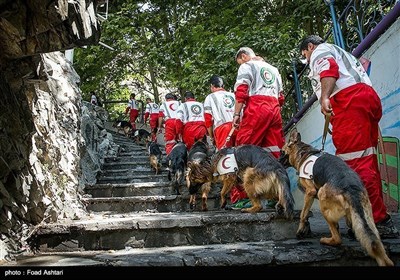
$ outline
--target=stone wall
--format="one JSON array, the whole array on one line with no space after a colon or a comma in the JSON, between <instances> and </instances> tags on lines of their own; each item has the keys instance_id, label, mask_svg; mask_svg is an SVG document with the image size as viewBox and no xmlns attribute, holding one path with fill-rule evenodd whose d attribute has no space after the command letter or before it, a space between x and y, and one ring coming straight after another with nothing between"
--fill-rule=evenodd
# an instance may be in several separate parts
<instances>
[{"instance_id":1,"label":"stone wall","mask_svg":"<svg viewBox=\"0 0 400 280\"><path fill-rule=\"evenodd\" d=\"M82 175L80 156L86 152L86 143L81 133L81 93L79 87L79 77L61 52L56 51L98 42L101 33L95 16L95 2L90 0L0 0L0 262L13 253L17 253L25 246L24 241L38 223L55 221L61 218L77 218L86 211L80 200L81 191L87 180Z\"/></svg>"}]
</instances>

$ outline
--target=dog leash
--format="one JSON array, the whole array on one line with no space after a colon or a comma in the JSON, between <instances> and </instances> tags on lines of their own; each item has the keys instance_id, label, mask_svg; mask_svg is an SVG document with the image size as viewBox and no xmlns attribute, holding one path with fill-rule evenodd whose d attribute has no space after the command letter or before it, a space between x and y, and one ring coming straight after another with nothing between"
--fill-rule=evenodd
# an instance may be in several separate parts
<instances>
[{"instance_id":1,"label":"dog leash","mask_svg":"<svg viewBox=\"0 0 400 280\"><path fill-rule=\"evenodd\" d=\"M327 113L325 116L325 121L323 133L322 140L322 145L321 152L324 151L325 141L326 143L326 137L329 130L329 125L331 114L332 113Z\"/></svg>"},{"instance_id":2,"label":"dog leash","mask_svg":"<svg viewBox=\"0 0 400 280\"><path fill-rule=\"evenodd\" d=\"M387 187L389 188L389 177L388 170L387 166L386 157L384 146L383 139L381 131L380 126L378 126L378 147L382 155L382 162L383 166L384 176L382 176Z\"/></svg>"},{"instance_id":3,"label":"dog leash","mask_svg":"<svg viewBox=\"0 0 400 280\"><path fill-rule=\"evenodd\" d=\"M224 144L221 149L226 148L226 144L230 141L231 137L233 134L236 128L233 126L232 127L226 139Z\"/></svg>"}]
</instances>

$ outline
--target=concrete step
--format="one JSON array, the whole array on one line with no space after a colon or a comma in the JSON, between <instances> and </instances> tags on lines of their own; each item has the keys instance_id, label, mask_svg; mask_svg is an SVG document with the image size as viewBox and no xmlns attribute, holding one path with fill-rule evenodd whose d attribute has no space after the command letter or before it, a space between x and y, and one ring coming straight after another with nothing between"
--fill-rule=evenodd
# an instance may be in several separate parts
<instances>
[{"instance_id":1,"label":"concrete step","mask_svg":"<svg viewBox=\"0 0 400 280\"><path fill-rule=\"evenodd\" d=\"M135 144L120 144L116 143L121 146L121 153L135 152L142 151L146 151L146 147L144 146L139 146Z\"/></svg>"},{"instance_id":2,"label":"concrete step","mask_svg":"<svg viewBox=\"0 0 400 280\"><path fill-rule=\"evenodd\" d=\"M28 241L40 250L34 252L28 251L16 256L16 260L7 264L15 269L25 266L37 266L41 267L54 266L63 268L64 275L69 272L67 266L72 268L75 276L78 267L84 267L85 273L93 267L93 272L107 272L103 268L126 266L133 267L148 267L147 273L159 269L164 273L166 267L176 267L170 272L177 273L182 272L183 267L203 266L220 268L229 266L229 271L245 272L243 276L248 275L247 267L268 266L272 269L281 268L280 273L287 272L287 267L291 266L290 276L296 267L312 266L313 273L318 272L318 267L324 267L319 272L327 273L339 272L341 277L344 270L336 268L345 266L351 268L357 266L359 271L370 271L378 265L361 247L359 242L346 236L347 227L343 219L339 224L339 229L342 235L342 246L326 246L319 243L319 238L329 236L328 226L319 212L313 212L309 220L313 233L312 237L298 240L293 237L299 220L288 221L276 218L270 213L246 214L238 212L210 211L206 213L161 213L157 214L143 213L124 215L104 215L92 214L75 221L61 221L56 224L42 224L36 228ZM382 241L389 256L398 268L400 264L400 239L383 239ZM399 214L392 214L395 225L400 226ZM382 275L383 271L397 272L397 270L380 269L378 274ZM167 247L159 246L161 242L172 245ZM370 268L364 270L360 267Z\"/></svg>"},{"instance_id":3,"label":"concrete step","mask_svg":"<svg viewBox=\"0 0 400 280\"><path fill-rule=\"evenodd\" d=\"M155 173L152 175L148 175L146 174L142 175L118 176L120 175L114 176L105 176L99 175L97 179L97 183L101 184L116 183L114 184L131 183L152 182L167 182L168 180L166 171L163 171L159 174L155 175Z\"/></svg>"},{"instance_id":4,"label":"concrete step","mask_svg":"<svg viewBox=\"0 0 400 280\"><path fill-rule=\"evenodd\" d=\"M111 163L115 163L120 162L118 163L126 162L134 164L142 164L149 163L149 155L147 154L140 154L142 155L132 156L121 157L111 158L112 157L106 158L104 160L104 166L108 166L105 164Z\"/></svg>"},{"instance_id":5,"label":"concrete step","mask_svg":"<svg viewBox=\"0 0 400 280\"><path fill-rule=\"evenodd\" d=\"M152 176L150 175L155 175L155 170L153 170L150 166L150 164L148 160L147 164L139 165L138 164L130 166L115 166L112 168L103 169L102 171L98 173L98 179L100 175L105 177L112 176L116 177L123 176L130 176L145 175ZM167 174L168 171L166 167L161 167L160 171L159 169L159 174L163 173Z\"/></svg>"},{"instance_id":6,"label":"concrete step","mask_svg":"<svg viewBox=\"0 0 400 280\"><path fill-rule=\"evenodd\" d=\"M148 165L149 161L149 156L147 155L139 155L141 156L127 157L119 157L114 159L112 158L106 158L108 159L104 161L103 167L106 167L114 165L122 164L126 163L132 165L142 165L147 163Z\"/></svg>"},{"instance_id":7,"label":"concrete step","mask_svg":"<svg viewBox=\"0 0 400 280\"><path fill-rule=\"evenodd\" d=\"M170 185L169 180L164 182L149 182L145 183L123 184L98 184L91 186L85 186L85 192L95 198L102 197L121 197L140 196L144 196L148 195L152 196L157 195L175 195L174 187ZM188 192L187 187L180 187L180 194L187 194Z\"/></svg>"},{"instance_id":8,"label":"concrete step","mask_svg":"<svg viewBox=\"0 0 400 280\"><path fill-rule=\"evenodd\" d=\"M294 239L274 241L240 242L224 244L214 244L151 248L127 248L119 250L91 250L71 252L59 251L48 252L26 253L17 257L16 261L9 263L7 269L17 270L22 268L38 266L42 270L46 267L61 270L64 275L73 275L89 273L93 276L116 275L121 272L121 266L134 273L143 272L147 277L152 273L159 277L160 273L173 277L183 272L191 273L193 269L201 267L200 271L214 271L210 268L217 268L221 272L229 270L230 275L239 275L245 277L249 274L249 268L253 269L259 267L264 270L267 265L269 272L279 273L280 277L287 278L293 277L293 273L305 274L303 272L334 275L340 278L347 269L363 272L374 272L386 279L395 279L398 274L398 269L379 269L375 261L361 249L358 242L344 238L341 246L334 247L321 245L318 238L299 240ZM389 240L384 240L384 244L396 265L400 264L400 244Z\"/></svg>"},{"instance_id":9,"label":"concrete step","mask_svg":"<svg viewBox=\"0 0 400 280\"><path fill-rule=\"evenodd\" d=\"M133 156L124 156L126 157L120 156L116 158L109 158L105 159L103 166L107 167L110 164L114 163L118 163L118 162L122 163L126 162L134 164L142 164L147 162L148 164L149 160L149 154L145 153L142 153L144 154ZM164 154L162 157L161 155L161 160L166 160L166 156Z\"/></svg>"},{"instance_id":10,"label":"concrete step","mask_svg":"<svg viewBox=\"0 0 400 280\"><path fill-rule=\"evenodd\" d=\"M149 163L149 159L147 158L145 159L139 160L135 162L120 162L104 163L102 167L102 169L105 173L109 171L127 170L137 170L149 168L150 164ZM162 165L162 168L166 170L166 159L162 159L161 161ZM99 174L101 173L100 171Z\"/></svg>"},{"instance_id":11,"label":"concrete step","mask_svg":"<svg viewBox=\"0 0 400 280\"><path fill-rule=\"evenodd\" d=\"M166 212L183 212L190 211L189 202L189 193L182 187L179 189L182 190L181 195L175 195L172 188L170 194L164 195L148 195L140 196L118 197L100 197L84 198L83 201L87 206L87 210L96 212L109 211L115 213L125 213L137 211ZM220 198L219 193L214 192L209 194L207 202L207 206L209 210L215 210L220 209ZM201 196L197 194L195 210L200 212L201 208Z\"/></svg>"},{"instance_id":12,"label":"concrete step","mask_svg":"<svg viewBox=\"0 0 400 280\"><path fill-rule=\"evenodd\" d=\"M119 157L129 157L129 156L133 157L144 156L148 156L148 152L147 149L142 149L144 150L138 150L127 152L121 152L119 153ZM166 156L165 150L161 147L160 146L160 150L164 156L165 154Z\"/></svg>"},{"instance_id":13,"label":"concrete step","mask_svg":"<svg viewBox=\"0 0 400 280\"><path fill-rule=\"evenodd\" d=\"M29 242L42 252L51 251L106 250L112 249L116 250L128 248L145 248L185 246L212 244L223 244L239 242L254 242L291 239L295 238L296 231L298 224L298 217L291 221L278 218L273 210L252 214L242 213L238 211L225 211L217 211L182 213L148 213L144 212L112 215L96 214L91 213L88 217L78 220L40 225L32 236Z\"/></svg>"}]
</instances>

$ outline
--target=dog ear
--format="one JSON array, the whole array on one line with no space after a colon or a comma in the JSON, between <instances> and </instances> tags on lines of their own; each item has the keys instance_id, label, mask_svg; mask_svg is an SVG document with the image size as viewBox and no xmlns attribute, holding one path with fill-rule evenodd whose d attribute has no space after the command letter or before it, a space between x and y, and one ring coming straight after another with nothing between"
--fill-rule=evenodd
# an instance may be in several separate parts
<instances>
[{"instance_id":1,"label":"dog ear","mask_svg":"<svg viewBox=\"0 0 400 280\"><path fill-rule=\"evenodd\" d=\"M296 128L294 129L290 132L289 141L290 142L294 142L296 141L297 135L298 133Z\"/></svg>"},{"instance_id":2,"label":"dog ear","mask_svg":"<svg viewBox=\"0 0 400 280\"><path fill-rule=\"evenodd\" d=\"M297 133L296 142L301 142L301 134L299 132Z\"/></svg>"},{"instance_id":3,"label":"dog ear","mask_svg":"<svg viewBox=\"0 0 400 280\"><path fill-rule=\"evenodd\" d=\"M301 136L299 132L298 132L296 128L294 128L291 132L289 138L289 142L295 143L296 142L300 142L301 140Z\"/></svg>"}]
</instances>

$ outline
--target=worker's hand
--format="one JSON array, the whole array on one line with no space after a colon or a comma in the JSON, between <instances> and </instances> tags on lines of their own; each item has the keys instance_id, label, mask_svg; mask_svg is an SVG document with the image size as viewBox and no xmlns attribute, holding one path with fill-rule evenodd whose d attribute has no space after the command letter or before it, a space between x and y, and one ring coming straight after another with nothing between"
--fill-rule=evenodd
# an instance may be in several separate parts
<instances>
[{"instance_id":1,"label":"worker's hand","mask_svg":"<svg viewBox=\"0 0 400 280\"><path fill-rule=\"evenodd\" d=\"M240 122L240 116L235 115L233 119L233 126L237 129L239 128Z\"/></svg>"},{"instance_id":2,"label":"worker's hand","mask_svg":"<svg viewBox=\"0 0 400 280\"><path fill-rule=\"evenodd\" d=\"M332 107L331 106L330 99L328 98L322 98L321 101L321 112L325 115L329 114L330 112L333 115Z\"/></svg>"}]
</instances>

